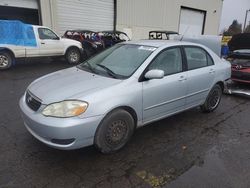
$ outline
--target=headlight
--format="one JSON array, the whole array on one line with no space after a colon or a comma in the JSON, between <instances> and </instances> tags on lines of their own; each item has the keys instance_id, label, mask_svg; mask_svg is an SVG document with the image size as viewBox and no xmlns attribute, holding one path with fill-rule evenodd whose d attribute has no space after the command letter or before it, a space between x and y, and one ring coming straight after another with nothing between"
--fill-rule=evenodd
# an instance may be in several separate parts
<instances>
[{"instance_id":1,"label":"headlight","mask_svg":"<svg viewBox=\"0 0 250 188\"><path fill-rule=\"evenodd\" d=\"M88 103L81 101L74 100L70 101L64 101L56 103L51 104L46 107L43 111L42 114L45 116L58 117L62 118L71 117L77 116L85 112L88 106Z\"/></svg>"}]
</instances>

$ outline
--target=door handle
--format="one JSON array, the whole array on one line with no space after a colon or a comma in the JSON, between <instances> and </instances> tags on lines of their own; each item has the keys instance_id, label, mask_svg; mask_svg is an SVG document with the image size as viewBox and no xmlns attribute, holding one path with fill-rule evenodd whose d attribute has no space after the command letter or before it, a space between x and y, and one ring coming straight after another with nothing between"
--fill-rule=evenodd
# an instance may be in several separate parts
<instances>
[{"instance_id":1,"label":"door handle","mask_svg":"<svg viewBox=\"0 0 250 188\"><path fill-rule=\"evenodd\" d=\"M41 44L45 44L45 42L41 42Z\"/></svg>"},{"instance_id":2,"label":"door handle","mask_svg":"<svg viewBox=\"0 0 250 188\"><path fill-rule=\"evenodd\" d=\"M181 77L177 80L179 81L183 81L188 80L183 76L179 76Z\"/></svg>"},{"instance_id":3,"label":"door handle","mask_svg":"<svg viewBox=\"0 0 250 188\"><path fill-rule=\"evenodd\" d=\"M215 71L214 69L210 69L209 73L211 74L216 72Z\"/></svg>"}]
</instances>

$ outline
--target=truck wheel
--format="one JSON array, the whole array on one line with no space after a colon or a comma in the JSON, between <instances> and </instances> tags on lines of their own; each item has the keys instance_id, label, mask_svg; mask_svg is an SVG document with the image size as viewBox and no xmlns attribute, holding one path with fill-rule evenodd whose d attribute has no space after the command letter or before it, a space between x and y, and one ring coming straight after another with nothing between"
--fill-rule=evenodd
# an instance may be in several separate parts
<instances>
[{"instance_id":1,"label":"truck wheel","mask_svg":"<svg viewBox=\"0 0 250 188\"><path fill-rule=\"evenodd\" d=\"M71 48L67 50L66 55L66 59L69 64L78 64L80 62L81 56L80 51L76 48Z\"/></svg>"},{"instance_id":2,"label":"truck wheel","mask_svg":"<svg viewBox=\"0 0 250 188\"><path fill-rule=\"evenodd\" d=\"M13 59L10 53L6 52L0 52L0 70L4 70L9 68L11 67L13 63Z\"/></svg>"},{"instance_id":3,"label":"truck wheel","mask_svg":"<svg viewBox=\"0 0 250 188\"><path fill-rule=\"evenodd\" d=\"M125 145L129 140L133 134L135 126L135 123L133 118L131 114L124 110L120 109L114 111L106 116L100 124L97 130L95 135L94 142L95 145L99 151L106 154L115 152L125 146Z\"/></svg>"},{"instance_id":4,"label":"truck wheel","mask_svg":"<svg viewBox=\"0 0 250 188\"><path fill-rule=\"evenodd\" d=\"M208 112L206 113L214 111L218 106L220 102L222 94L222 89L220 85L218 84L216 84L211 90L209 93L209 94L205 102L201 107L202 112Z\"/></svg>"}]
</instances>

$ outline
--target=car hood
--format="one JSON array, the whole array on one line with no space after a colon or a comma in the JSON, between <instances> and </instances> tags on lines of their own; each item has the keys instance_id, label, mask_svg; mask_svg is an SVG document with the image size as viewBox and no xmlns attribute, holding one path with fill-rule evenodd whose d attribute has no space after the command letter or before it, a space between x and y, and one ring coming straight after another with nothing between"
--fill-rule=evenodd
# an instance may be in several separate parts
<instances>
[{"instance_id":1,"label":"car hood","mask_svg":"<svg viewBox=\"0 0 250 188\"><path fill-rule=\"evenodd\" d=\"M242 65L240 66L248 68L250 67L250 60L244 59L235 59L231 61L232 65L236 65L234 66L238 65Z\"/></svg>"},{"instance_id":2,"label":"car hood","mask_svg":"<svg viewBox=\"0 0 250 188\"><path fill-rule=\"evenodd\" d=\"M240 33L242 34L237 34L232 37L232 39L228 42L228 46L231 53L232 52L236 50L249 49L250 49L250 33Z\"/></svg>"},{"instance_id":3,"label":"car hood","mask_svg":"<svg viewBox=\"0 0 250 188\"><path fill-rule=\"evenodd\" d=\"M47 75L36 80L28 87L28 90L34 95L41 100L43 104L48 104L65 100L72 99L79 99L78 96L83 96L95 91L112 86L123 81L121 80L115 79L102 76L87 72L74 67L67 69L63 70Z\"/></svg>"}]
</instances>

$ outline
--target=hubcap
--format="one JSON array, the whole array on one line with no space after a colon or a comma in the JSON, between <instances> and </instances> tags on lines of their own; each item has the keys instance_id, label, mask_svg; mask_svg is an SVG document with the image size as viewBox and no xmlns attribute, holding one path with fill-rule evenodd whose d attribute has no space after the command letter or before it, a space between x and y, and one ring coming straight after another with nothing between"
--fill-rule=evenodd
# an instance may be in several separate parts
<instances>
[{"instance_id":1,"label":"hubcap","mask_svg":"<svg viewBox=\"0 0 250 188\"><path fill-rule=\"evenodd\" d=\"M70 61L73 62L77 62L78 60L78 53L74 51L72 51L69 56Z\"/></svg>"},{"instance_id":2,"label":"hubcap","mask_svg":"<svg viewBox=\"0 0 250 188\"><path fill-rule=\"evenodd\" d=\"M9 62L8 57L4 56L5 55L0 55L0 67L4 68L4 67L8 66Z\"/></svg>"},{"instance_id":3,"label":"hubcap","mask_svg":"<svg viewBox=\"0 0 250 188\"><path fill-rule=\"evenodd\" d=\"M210 109L212 109L216 108L216 107L218 104L220 100L220 92L217 88L216 90L214 90L209 98L209 103Z\"/></svg>"},{"instance_id":4,"label":"hubcap","mask_svg":"<svg viewBox=\"0 0 250 188\"><path fill-rule=\"evenodd\" d=\"M106 140L108 143L108 144L112 145L116 145L121 143L125 137L127 133L127 126L125 122L126 121L118 120L113 122L109 125L106 136Z\"/></svg>"}]
</instances>

